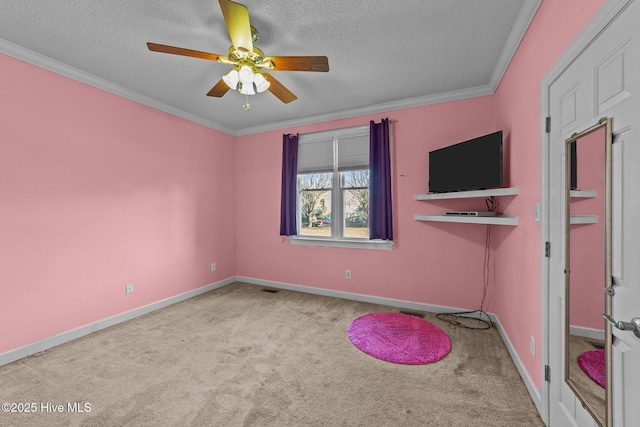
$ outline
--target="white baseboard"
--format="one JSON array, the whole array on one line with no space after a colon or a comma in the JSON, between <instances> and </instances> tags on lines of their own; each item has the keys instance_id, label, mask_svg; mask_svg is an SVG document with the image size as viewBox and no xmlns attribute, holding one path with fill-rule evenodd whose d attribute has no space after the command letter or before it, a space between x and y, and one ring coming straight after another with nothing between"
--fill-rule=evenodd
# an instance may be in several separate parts
<instances>
[{"instance_id":1,"label":"white baseboard","mask_svg":"<svg viewBox=\"0 0 640 427\"><path fill-rule=\"evenodd\" d=\"M462 309L400 300L359 294L291 284L239 276L237 280L241 282L275 288L314 294L383 305L405 309L435 313L451 313L465 311ZM495 326L499 332L518 371L538 411L542 416L542 401L541 392L536 388L535 384L525 368L512 343L501 324L497 316L492 313L488 313Z\"/></svg>"},{"instance_id":2,"label":"white baseboard","mask_svg":"<svg viewBox=\"0 0 640 427\"><path fill-rule=\"evenodd\" d=\"M235 276L222 281L207 285L175 296L140 307L124 313L109 317L88 325L84 326L46 338L16 349L0 354L0 366L13 362L22 358L30 356L106 328L132 319L147 314L151 312L188 299L232 283L236 281Z\"/></svg>"},{"instance_id":3,"label":"white baseboard","mask_svg":"<svg viewBox=\"0 0 640 427\"><path fill-rule=\"evenodd\" d=\"M589 328L570 326L570 332L569 330L570 335L585 338L596 340L605 341L605 334L604 330L598 330Z\"/></svg>"},{"instance_id":4,"label":"white baseboard","mask_svg":"<svg viewBox=\"0 0 640 427\"><path fill-rule=\"evenodd\" d=\"M404 309L436 313L453 313L465 310L463 309L427 304L408 301L347 292L305 286L265 280L240 276L238 276L236 281L268 287L312 294L332 297L368 303L390 306Z\"/></svg>"},{"instance_id":5,"label":"white baseboard","mask_svg":"<svg viewBox=\"0 0 640 427\"><path fill-rule=\"evenodd\" d=\"M535 384L531 377L525 368L522 361L515 350L515 348L501 324L499 318L494 314L490 314L499 332L524 383L541 417L543 413L542 400L542 392L536 388Z\"/></svg>"}]
</instances>

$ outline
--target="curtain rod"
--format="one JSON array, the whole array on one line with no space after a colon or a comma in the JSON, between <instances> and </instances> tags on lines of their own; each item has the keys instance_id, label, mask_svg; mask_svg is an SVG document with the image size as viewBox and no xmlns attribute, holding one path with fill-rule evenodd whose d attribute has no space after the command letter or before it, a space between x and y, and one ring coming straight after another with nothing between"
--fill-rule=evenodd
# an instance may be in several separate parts
<instances>
[{"instance_id":1,"label":"curtain rod","mask_svg":"<svg viewBox=\"0 0 640 427\"><path fill-rule=\"evenodd\" d=\"M360 128L364 129L368 128L369 124L353 126L348 126L340 128L333 128L324 130L305 133L301 134L302 135L310 136L316 134L324 133L328 132L339 131L349 129L356 129ZM396 123L399 121L396 119L389 119L390 124L391 123Z\"/></svg>"}]
</instances>

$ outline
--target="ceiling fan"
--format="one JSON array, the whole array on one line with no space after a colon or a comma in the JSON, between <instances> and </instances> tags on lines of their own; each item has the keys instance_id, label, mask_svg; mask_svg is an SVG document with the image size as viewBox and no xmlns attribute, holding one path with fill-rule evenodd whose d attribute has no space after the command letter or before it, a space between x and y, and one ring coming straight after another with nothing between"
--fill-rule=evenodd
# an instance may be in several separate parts
<instances>
[{"instance_id":1,"label":"ceiling fan","mask_svg":"<svg viewBox=\"0 0 640 427\"><path fill-rule=\"evenodd\" d=\"M232 44L229 48L227 56L178 47L148 42L147 46L151 51L199 58L232 65L233 69L219 80L206 95L220 98L225 95L229 89L233 89L245 95L252 95L268 90L285 104L298 99L295 95L271 75L261 70L278 71L302 71L329 72L327 56L266 56L258 47L253 44L258 38L258 31L250 24L248 7L230 0L219 0L220 5ZM244 109L249 109L247 103Z\"/></svg>"}]
</instances>

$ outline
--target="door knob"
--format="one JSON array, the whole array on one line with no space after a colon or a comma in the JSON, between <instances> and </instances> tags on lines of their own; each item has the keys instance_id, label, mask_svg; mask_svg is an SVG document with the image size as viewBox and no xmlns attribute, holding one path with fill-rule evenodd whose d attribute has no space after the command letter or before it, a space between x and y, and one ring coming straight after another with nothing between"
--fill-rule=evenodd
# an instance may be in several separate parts
<instances>
[{"instance_id":1,"label":"door knob","mask_svg":"<svg viewBox=\"0 0 640 427\"><path fill-rule=\"evenodd\" d=\"M635 317L631 319L631 322L624 322L620 321L616 322L611 316L604 314L602 315L607 321L611 323L611 325L621 330L630 331L634 333L640 339L640 317Z\"/></svg>"}]
</instances>

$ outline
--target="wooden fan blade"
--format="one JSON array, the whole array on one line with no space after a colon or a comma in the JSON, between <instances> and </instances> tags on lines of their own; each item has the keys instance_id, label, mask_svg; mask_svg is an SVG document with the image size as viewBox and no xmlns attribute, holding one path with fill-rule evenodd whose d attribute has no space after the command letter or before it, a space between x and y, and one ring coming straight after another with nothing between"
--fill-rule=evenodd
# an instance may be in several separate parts
<instances>
[{"instance_id":1,"label":"wooden fan blade","mask_svg":"<svg viewBox=\"0 0 640 427\"><path fill-rule=\"evenodd\" d=\"M265 73L260 73L270 84L268 90L284 103L287 104L297 99L297 96L290 91L283 85L279 81L269 74Z\"/></svg>"},{"instance_id":2,"label":"wooden fan blade","mask_svg":"<svg viewBox=\"0 0 640 427\"><path fill-rule=\"evenodd\" d=\"M268 62L272 63L266 67L275 71L303 71L328 72L329 70L328 58L325 56L272 56L264 58L263 62Z\"/></svg>"},{"instance_id":3,"label":"wooden fan blade","mask_svg":"<svg viewBox=\"0 0 640 427\"><path fill-rule=\"evenodd\" d=\"M248 9L247 7L243 5L230 0L219 0L220 5L233 47L237 50L243 49L249 52L253 53L253 45L251 28Z\"/></svg>"},{"instance_id":4,"label":"wooden fan blade","mask_svg":"<svg viewBox=\"0 0 640 427\"><path fill-rule=\"evenodd\" d=\"M216 84L207 94L207 96L217 97L221 97L225 95L230 88L229 87L221 78Z\"/></svg>"},{"instance_id":5,"label":"wooden fan blade","mask_svg":"<svg viewBox=\"0 0 640 427\"><path fill-rule=\"evenodd\" d=\"M148 42L147 45L149 50L157 52L193 57L214 61L218 61L218 60L222 55L177 47L159 44Z\"/></svg>"}]
</instances>

